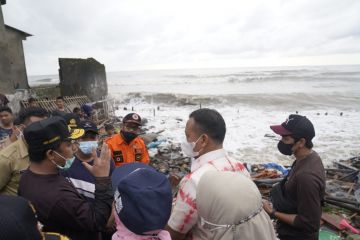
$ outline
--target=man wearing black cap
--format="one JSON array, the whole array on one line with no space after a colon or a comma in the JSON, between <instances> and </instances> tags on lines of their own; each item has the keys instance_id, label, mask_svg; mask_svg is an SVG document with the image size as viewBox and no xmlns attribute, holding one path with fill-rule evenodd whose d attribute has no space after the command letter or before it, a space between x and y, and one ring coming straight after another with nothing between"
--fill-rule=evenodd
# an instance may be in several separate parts
<instances>
[{"instance_id":1,"label":"man wearing black cap","mask_svg":"<svg viewBox=\"0 0 360 240\"><path fill-rule=\"evenodd\" d=\"M81 162L86 162L93 166L94 160L94 155L99 155L97 151L98 149L98 132L97 125L90 121L81 121L78 127L81 129L84 129L85 133L81 138L77 140L78 149L75 154L75 158L73 163L70 168L64 171L61 171L61 174L69 179L80 194L90 201L93 202L95 198L95 181L94 177L84 166ZM110 170L109 176L110 176L116 165L111 161Z\"/></svg>"},{"instance_id":2,"label":"man wearing black cap","mask_svg":"<svg viewBox=\"0 0 360 240\"><path fill-rule=\"evenodd\" d=\"M140 129L141 123L141 119L139 115L135 113L130 113L123 118L123 125L121 130L119 134L115 134L114 136L110 138L105 141L109 146L112 153L112 156L116 166L119 167L127 163L138 162L148 164L150 160L148 152L145 144L142 138L138 136Z\"/></svg>"},{"instance_id":3,"label":"man wearing black cap","mask_svg":"<svg viewBox=\"0 0 360 240\"><path fill-rule=\"evenodd\" d=\"M90 121L86 120L79 123L78 127L84 130L85 134L77 140L75 144L78 146L75 155L75 159L73 163L69 169L61 171L61 175L69 179L78 192L86 199L91 202L94 202L95 198L95 179L93 175L86 169L82 163L83 161L93 166L94 162L94 157L95 155L99 156L98 147L98 132L97 125ZM115 168L115 165L113 161L110 161L110 170L109 177ZM101 240L111 239L106 232L102 233L103 239Z\"/></svg>"},{"instance_id":4,"label":"man wearing black cap","mask_svg":"<svg viewBox=\"0 0 360 240\"><path fill-rule=\"evenodd\" d=\"M92 166L85 162L82 163L94 177L95 181L95 198L92 204L80 195L72 184L64 177L59 174L59 170L68 169L72 164L74 159L73 157L71 137L68 127L63 119L59 117L54 117L31 124L24 131L24 136L28 145L30 162L30 166L21 176L18 194L23 197L31 201L37 211L38 220L44 225L44 231L49 231L58 232L68 236L73 240L82 239L101 239L99 232L104 229L111 212L112 196L111 185L111 181L109 177L110 165L110 153L106 144L103 145L100 157L94 156L94 164Z\"/></svg>"},{"instance_id":5,"label":"man wearing black cap","mask_svg":"<svg viewBox=\"0 0 360 240\"><path fill-rule=\"evenodd\" d=\"M277 219L277 231L281 240L313 240L318 239L322 209L322 201L324 197L325 189L325 171L321 159L317 153L312 150L313 145L312 140L315 135L315 131L312 123L305 116L291 114L285 122L280 125L269 126L274 132L282 137L278 144L278 150L285 155L294 155L296 159L289 174L284 179L284 180L274 187L271 192L271 199L273 207L266 201L264 201L264 209L272 218Z\"/></svg>"}]
</instances>

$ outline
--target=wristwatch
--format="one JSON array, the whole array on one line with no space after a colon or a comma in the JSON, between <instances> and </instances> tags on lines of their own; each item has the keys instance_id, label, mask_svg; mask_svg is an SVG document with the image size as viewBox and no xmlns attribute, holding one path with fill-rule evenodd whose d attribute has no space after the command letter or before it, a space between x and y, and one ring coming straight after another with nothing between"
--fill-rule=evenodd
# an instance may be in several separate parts
<instances>
[{"instance_id":1,"label":"wristwatch","mask_svg":"<svg viewBox=\"0 0 360 240\"><path fill-rule=\"evenodd\" d=\"M273 209L269 216L273 219L276 219L276 215L275 217L276 210L274 209Z\"/></svg>"}]
</instances>

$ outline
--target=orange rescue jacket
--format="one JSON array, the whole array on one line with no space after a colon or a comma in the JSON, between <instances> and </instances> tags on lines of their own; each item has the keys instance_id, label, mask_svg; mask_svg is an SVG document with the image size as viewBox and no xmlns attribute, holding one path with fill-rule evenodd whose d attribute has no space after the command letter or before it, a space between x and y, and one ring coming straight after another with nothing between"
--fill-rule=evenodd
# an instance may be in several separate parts
<instances>
[{"instance_id":1,"label":"orange rescue jacket","mask_svg":"<svg viewBox=\"0 0 360 240\"><path fill-rule=\"evenodd\" d=\"M126 143L120 133L118 133L107 139L105 141L108 145L111 151L112 157L116 166L119 167L127 163L138 162L149 164L150 161L148 152L145 144L142 138L138 136L134 140L130 142L130 144Z\"/></svg>"}]
</instances>

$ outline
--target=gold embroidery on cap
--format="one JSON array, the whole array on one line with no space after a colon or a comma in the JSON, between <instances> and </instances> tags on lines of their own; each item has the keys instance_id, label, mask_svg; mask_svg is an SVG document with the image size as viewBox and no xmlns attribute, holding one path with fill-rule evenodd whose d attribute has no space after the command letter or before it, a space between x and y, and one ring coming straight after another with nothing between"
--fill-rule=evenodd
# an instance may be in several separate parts
<instances>
[{"instance_id":1,"label":"gold embroidery on cap","mask_svg":"<svg viewBox=\"0 0 360 240\"><path fill-rule=\"evenodd\" d=\"M60 139L60 136L57 136L49 140L43 142L43 144L47 145L48 144L52 143Z\"/></svg>"}]
</instances>

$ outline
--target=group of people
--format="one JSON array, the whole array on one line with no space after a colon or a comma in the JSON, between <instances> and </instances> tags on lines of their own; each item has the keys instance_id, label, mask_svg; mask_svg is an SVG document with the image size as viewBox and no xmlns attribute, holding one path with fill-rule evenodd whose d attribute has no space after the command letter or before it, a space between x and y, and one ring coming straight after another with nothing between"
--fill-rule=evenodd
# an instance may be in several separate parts
<instances>
[{"instance_id":1,"label":"group of people","mask_svg":"<svg viewBox=\"0 0 360 240\"><path fill-rule=\"evenodd\" d=\"M135 113L130 113L123 118L120 131L116 133L113 126L105 126L109 136L99 148L99 130L96 124L89 119L78 120L67 115L56 113L50 116L47 111L34 105L20 112L15 124L19 129L13 142L0 151L0 239L48 239L56 237L60 239L131 239L225 239L255 239L274 240L278 238L282 240L292 239L313 240L318 239L322 204L325 190L325 171L319 156L312 148L315 131L311 121L302 115L292 114L283 124L270 126L273 131L282 137L278 144L278 150L285 155L294 155L296 159L293 164L290 172L279 184L273 187L270 199L264 200L241 161L231 158L223 147L226 131L226 124L220 113L212 109L200 109L191 113L186 124L184 138L181 147L184 154L191 158L191 171L179 182L177 196L173 198L172 187L167 176L149 166L150 158L143 140L140 135L141 117ZM0 109L0 119L3 129L14 129L4 117Z\"/></svg>"}]
</instances>

